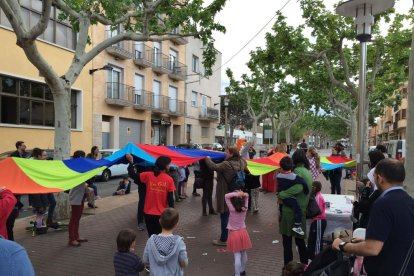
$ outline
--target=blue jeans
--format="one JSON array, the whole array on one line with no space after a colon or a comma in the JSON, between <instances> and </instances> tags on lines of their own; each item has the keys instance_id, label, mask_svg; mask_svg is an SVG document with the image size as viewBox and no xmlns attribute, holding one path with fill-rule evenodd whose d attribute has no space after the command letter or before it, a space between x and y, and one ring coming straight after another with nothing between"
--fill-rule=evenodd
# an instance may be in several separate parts
<instances>
[{"instance_id":1,"label":"blue jeans","mask_svg":"<svg viewBox=\"0 0 414 276\"><path fill-rule=\"evenodd\" d=\"M53 221L53 216L56 205L56 201L53 193L49 193L48 195L47 193L47 198L49 202L48 215L47 219L47 223L52 223Z\"/></svg>"},{"instance_id":2,"label":"blue jeans","mask_svg":"<svg viewBox=\"0 0 414 276\"><path fill-rule=\"evenodd\" d=\"M144 209L146 190L146 186L142 184L138 184L138 193L139 197L137 215L137 220L138 224L143 223L144 223Z\"/></svg>"},{"instance_id":3,"label":"blue jeans","mask_svg":"<svg viewBox=\"0 0 414 276\"><path fill-rule=\"evenodd\" d=\"M285 198L287 199L283 199L283 204L290 208L294 211L294 223L297 225L301 225L302 223L302 211L300 207L296 198Z\"/></svg>"},{"instance_id":4,"label":"blue jeans","mask_svg":"<svg viewBox=\"0 0 414 276\"><path fill-rule=\"evenodd\" d=\"M229 212L225 212L220 214L221 224L221 232L220 241L225 242L227 241L228 235L228 231L227 227L229 219Z\"/></svg>"}]
</instances>

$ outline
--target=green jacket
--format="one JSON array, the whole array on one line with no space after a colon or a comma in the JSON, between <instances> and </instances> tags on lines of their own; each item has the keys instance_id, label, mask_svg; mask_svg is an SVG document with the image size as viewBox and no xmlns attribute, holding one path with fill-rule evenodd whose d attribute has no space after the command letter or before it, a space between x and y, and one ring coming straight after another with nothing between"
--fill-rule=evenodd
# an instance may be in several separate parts
<instances>
[{"instance_id":1,"label":"green jacket","mask_svg":"<svg viewBox=\"0 0 414 276\"><path fill-rule=\"evenodd\" d=\"M309 171L303 165L299 165L294 171L296 174L304 179L308 186L310 191L308 195L303 194L303 186L300 184L295 185L288 189L279 193L278 196L281 200L292 197L295 197L298 202L300 207L302 210L302 229L305 233L305 236L300 236L293 232L292 228L294 224L294 213L292 209L282 204L282 219L279 225L279 230L282 235L292 236L305 239L307 234L306 227L306 219L305 212L309 201L310 193L312 190L312 183L313 179Z\"/></svg>"}]
</instances>

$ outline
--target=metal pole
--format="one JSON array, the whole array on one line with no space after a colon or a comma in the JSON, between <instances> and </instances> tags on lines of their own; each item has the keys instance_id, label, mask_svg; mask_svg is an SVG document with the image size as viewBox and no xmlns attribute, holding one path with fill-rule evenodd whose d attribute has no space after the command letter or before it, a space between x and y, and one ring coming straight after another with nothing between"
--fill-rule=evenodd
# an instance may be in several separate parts
<instances>
[{"instance_id":1,"label":"metal pole","mask_svg":"<svg viewBox=\"0 0 414 276\"><path fill-rule=\"evenodd\" d=\"M228 108L229 107L225 106L225 127L224 132L225 130L224 137L224 147L227 148L228 146L227 136L228 118Z\"/></svg>"},{"instance_id":2,"label":"metal pole","mask_svg":"<svg viewBox=\"0 0 414 276\"><path fill-rule=\"evenodd\" d=\"M364 173L363 169L364 163L366 139L365 140L366 132L366 122L367 120L365 110L367 100L366 97L366 74L367 52L367 42L360 42L360 65L359 76L358 111L358 128L357 151L357 155L356 159L357 163L357 176L360 180L364 177Z\"/></svg>"}]
</instances>

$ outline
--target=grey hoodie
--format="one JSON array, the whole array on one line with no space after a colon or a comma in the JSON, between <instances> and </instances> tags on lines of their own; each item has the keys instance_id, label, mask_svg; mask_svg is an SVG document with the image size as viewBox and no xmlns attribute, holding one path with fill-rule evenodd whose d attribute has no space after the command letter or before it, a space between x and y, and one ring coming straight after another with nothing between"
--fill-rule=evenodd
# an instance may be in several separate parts
<instances>
[{"instance_id":1,"label":"grey hoodie","mask_svg":"<svg viewBox=\"0 0 414 276\"><path fill-rule=\"evenodd\" d=\"M161 234L157 235L152 235L148 240L146 246L144 250L143 258L143 262L149 264L150 268L150 275L155 276L183 276L183 271L180 266L180 262L183 263L188 264L188 259L187 255L186 246L182 237L177 235L164 235Z\"/></svg>"}]
</instances>

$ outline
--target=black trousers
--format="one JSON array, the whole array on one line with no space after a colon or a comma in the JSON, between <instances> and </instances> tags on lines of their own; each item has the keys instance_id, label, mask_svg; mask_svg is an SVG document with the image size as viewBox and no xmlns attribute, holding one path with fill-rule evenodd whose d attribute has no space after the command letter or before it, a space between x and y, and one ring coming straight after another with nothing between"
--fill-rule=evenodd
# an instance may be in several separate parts
<instances>
[{"instance_id":1,"label":"black trousers","mask_svg":"<svg viewBox=\"0 0 414 276\"><path fill-rule=\"evenodd\" d=\"M324 219L320 220L317 220L312 222L310 226L308 241L308 257L313 260L315 256L316 256L322 251L323 247L323 238L325 230L327 225L327 221Z\"/></svg>"},{"instance_id":2,"label":"black trousers","mask_svg":"<svg viewBox=\"0 0 414 276\"><path fill-rule=\"evenodd\" d=\"M146 190L146 186L142 184L138 184L138 191L139 199L137 213L137 220L138 224L143 223L144 223L144 209Z\"/></svg>"},{"instance_id":3,"label":"black trousers","mask_svg":"<svg viewBox=\"0 0 414 276\"><path fill-rule=\"evenodd\" d=\"M160 216L152 215L145 214L144 216L147 230L149 238L150 236L154 234L160 234L162 230L161 226L159 222Z\"/></svg>"},{"instance_id":4,"label":"black trousers","mask_svg":"<svg viewBox=\"0 0 414 276\"><path fill-rule=\"evenodd\" d=\"M213 211L214 209L212 199L213 190L214 182L213 184L213 179L206 179L204 182L202 200L202 207L203 213L205 213L207 209L206 210L208 204L209 207L209 211Z\"/></svg>"},{"instance_id":5,"label":"black trousers","mask_svg":"<svg viewBox=\"0 0 414 276\"><path fill-rule=\"evenodd\" d=\"M336 173L334 174L329 175L331 186L331 194L341 194L341 184L342 174Z\"/></svg>"},{"instance_id":6,"label":"black trousers","mask_svg":"<svg viewBox=\"0 0 414 276\"><path fill-rule=\"evenodd\" d=\"M282 235L283 242L284 256L284 265L288 264L289 262L293 260L292 241L293 237L291 236ZM301 263L306 264L308 263L307 248L306 249L305 239L295 238L295 242L298 248L299 255Z\"/></svg>"},{"instance_id":7,"label":"black trousers","mask_svg":"<svg viewBox=\"0 0 414 276\"><path fill-rule=\"evenodd\" d=\"M13 230L16 218L17 218L19 214L19 210L16 208L14 208L8 218L6 224L8 239L9 240L14 241L14 234Z\"/></svg>"}]
</instances>

